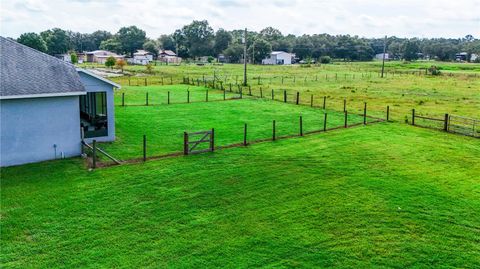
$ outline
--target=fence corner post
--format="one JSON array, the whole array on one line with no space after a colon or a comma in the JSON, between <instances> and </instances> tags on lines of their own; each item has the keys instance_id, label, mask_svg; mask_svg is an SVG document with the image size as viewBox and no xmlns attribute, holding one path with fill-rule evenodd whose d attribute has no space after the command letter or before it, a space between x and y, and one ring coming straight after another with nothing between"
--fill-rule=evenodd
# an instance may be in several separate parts
<instances>
[{"instance_id":1,"label":"fence corner post","mask_svg":"<svg viewBox=\"0 0 480 269\"><path fill-rule=\"evenodd\" d=\"M386 120L389 121L389 118L390 110L388 105L387 108Z\"/></svg>"},{"instance_id":2,"label":"fence corner post","mask_svg":"<svg viewBox=\"0 0 480 269\"><path fill-rule=\"evenodd\" d=\"M188 133L186 132L184 132L184 155L188 155Z\"/></svg>"},{"instance_id":3,"label":"fence corner post","mask_svg":"<svg viewBox=\"0 0 480 269\"><path fill-rule=\"evenodd\" d=\"M213 153L214 150L214 139L215 137L214 132L214 128L212 128L211 131L211 137L210 144L210 148Z\"/></svg>"},{"instance_id":4,"label":"fence corner post","mask_svg":"<svg viewBox=\"0 0 480 269\"><path fill-rule=\"evenodd\" d=\"M96 142L95 138L92 142L92 168L95 169L96 167Z\"/></svg>"},{"instance_id":5,"label":"fence corner post","mask_svg":"<svg viewBox=\"0 0 480 269\"><path fill-rule=\"evenodd\" d=\"M146 150L147 144L146 146L147 141L146 139L146 135L143 135L143 160L145 163L146 159Z\"/></svg>"},{"instance_id":6,"label":"fence corner post","mask_svg":"<svg viewBox=\"0 0 480 269\"><path fill-rule=\"evenodd\" d=\"M244 136L243 145L246 146L247 146L247 123L245 123L244 126Z\"/></svg>"},{"instance_id":7,"label":"fence corner post","mask_svg":"<svg viewBox=\"0 0 480 269\"><path fill-rule=\"evenodd\" d=\"M449 114L447 113L445 114L444 125L444 131L448 132L449 118Z\"/></svg>"},{"instance_id":8,"label":"fence corner post","mask_svg":"<svg viewBox=\"0 0 480 269\"><path fill-rule=\"evenodd\" d=\"M412 125L415 125L415 109L412 109Z\"/></svg>"}]
</instances>

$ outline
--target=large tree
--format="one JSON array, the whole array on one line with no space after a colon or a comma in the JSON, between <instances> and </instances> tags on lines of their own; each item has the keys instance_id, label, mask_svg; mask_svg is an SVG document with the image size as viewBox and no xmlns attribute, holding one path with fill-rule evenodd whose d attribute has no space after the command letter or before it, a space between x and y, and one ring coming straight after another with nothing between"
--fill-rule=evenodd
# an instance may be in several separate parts
<instances>
[{"instance_id":1,"label":"large tree","mask_svg":"<svg viewBox=\"0 0 480 269\"><path fill-rule=\"evenodd\" d=\"M118 39L114 37L110 39L102 41L99 47L99 49L111 51L117 53L121 53L125 50L122 47L122 46Z\"/></svg>"},{"instance_id":2,"label":"large tree","mask_svg":"<svg viewBox=\"0 0 480 269\"><path fill-rule=\"evenodd\" d=\"M32 33L25 33L21 35L20 36L17 40L17 42L40 51L43 52L47 52L47 45L45 41L43 40L41 36L35 33L31 32Z\"/></svg>"},{"instance_id":3,"label":"large tree","mask_svg":"<svg viewBox=\"0 0 480 269\"><path fill-rule=\"evenodd\" d=\"M159 50L159 46L157 42L153 40L147 40L143 45L143 49L153 54L155 60L156 58L157 60Z\"/></svg>"},{"instance_id":4,"label":"large tree","mask_svg":"<svg viewBox=\"0 0 480 269\"><path fill-rule=\"evenodd\" d=\"M235 44L231 44L228 48L223 51L223 53L227 58L229 62L234 63L238 63L242 58L244 51L244 47L242 44L234 43Z\"/></svg>"},{"instance_id":5,"label":"large tree","mask_svg":"<svg viewBox=\"0 0 480 269\"><path fill-rule=\"evenodd\" d=\"M214 54L217 55L221 53L226 49L227 49L229 45L232 41L232 35L227 31L223 29L219 29L216 33L215 35L214 50Z\"/></svg>"},{"instance_id":6,"label":"large tree","mask_svg":"<svg viewBox=\"0 0 480 269\"><path fill-rule=\"evenodd\" d=\"M190 24L185 26L180 30L175 32L175 38L178 45L182 45L186 47L188 51L188 55L191 57L196 57L210 55L212 52L214 33L213 29L209 26L208 21L204 20L205 21L194 21Z\"/></svg>"},{"instance_id":7,"label":"large tree","mask_svg":"<svg viewBox=\"0 0 480 269\"><path fill-rule=\"evenodd\" d=\"M271 53L272 49L272 45L266 40L262 38L259 38L255 40L255 41L252 45L249 50L250 56L252 54L254 63L260 63L265 57Z\"/></svg>"},{"instance_id":8,"label":"large tree","mask_svg":"<svg viewBox=\"0 0 480 269\"><path fill-rule=\"evenodd\" d=\"M42 38L46 42L47 46L47 52L52 55L66 53L70 48L70 41L66 31L63 30L59 28L53 28L53 29L42 32L40 34Z\"/></svg>"},{"instance_id":9,"label":"large tree","mask_svg":"<svg viewBox=\"0 0 480 269\"><path fill-rule=\"evenodd\" d=\"M159 45L161 49L165 50L169 50L176 51L176 46L175 41L172 36L173 35L161 35L157 40Z\"/></svg>"},{"instance_id":10,"label":"large tree","mask_svg":"<svg viewBox=\"0 0 480 269\"><path fill-rule=\"evenodd\" d=\"M146 39L146 33L142 30L135 26L128 27L123 27L117 32L116 36L121 45L124 52L129 54L132 58L136 50L141 49Z\"/></svg>"},{"instance_id":11,"label":"large tree","mask_svg":"<svg viewBox=\"0 0 480 269\"><path fill-rule=\"evenodd\" d=\"M404 43L403 48L403 58L407 61L415 60L418 58L418 54L420 51L419 47L416 41L414 40L408 40Z\"/></svg>"}]
</instances>

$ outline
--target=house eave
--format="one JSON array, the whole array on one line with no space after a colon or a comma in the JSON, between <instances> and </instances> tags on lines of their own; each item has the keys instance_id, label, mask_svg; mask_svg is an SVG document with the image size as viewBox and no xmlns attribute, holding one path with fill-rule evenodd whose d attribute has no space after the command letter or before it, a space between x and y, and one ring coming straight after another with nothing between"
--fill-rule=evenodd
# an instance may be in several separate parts
<instances>
[{"instance_id":1,"label":"house eave","mask_svg":"<svg viewBox=\"0 0 480 269\"><path fill-rule=\"evenodd\" d=\"M121 85L120 85L102 77L86 70L85 69L77 68L77 72L83 72L83 73L98 79L119 89L121 89Z\"/></svg>"},{"instance_id":2,"label":"house eave","mask_svg":"<svg viewBox=\"0 0 480 269\"><path fill-rule=\"evenodd\" d=\"M15 95L4 96L0 96L0 100L18 99L35 98L55 97L59 97L72 96L86 95L86 92L66 92L62 93L53 93L35 94Z\"/></svg>"}]
</instances>

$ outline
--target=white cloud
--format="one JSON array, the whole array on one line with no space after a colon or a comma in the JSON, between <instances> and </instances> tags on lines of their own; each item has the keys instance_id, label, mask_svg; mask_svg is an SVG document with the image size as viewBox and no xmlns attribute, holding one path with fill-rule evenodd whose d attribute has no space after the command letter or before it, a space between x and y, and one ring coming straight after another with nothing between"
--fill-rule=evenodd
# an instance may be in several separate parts
<instances>
[{"instance_id":1,"label":"white cloud","mask_svg":"<svg viewBox=\"0 0 480 269\"><path fill-rule=\"evenodd\" d=\"M385 35L428 37L461 37L469 33L480 38L480 0L425 0L421 1L407 0L376 1L372 0L216 0L146 0L142 1L118 0L1 0L0 9L0 35L16 37L25 32L38 32L55 27L83 32L92 32L99 29L115 32L122 26L136 25L145 30L149 37L157 37L161 34L168 34L194 20L208 20L214 29L224 28L229 30L247 28L258 31L268 26L278 28L285 34L292 33L297 35L318 33L347 34L371 37L379 37Z\"/></svg>"}]
</instances>

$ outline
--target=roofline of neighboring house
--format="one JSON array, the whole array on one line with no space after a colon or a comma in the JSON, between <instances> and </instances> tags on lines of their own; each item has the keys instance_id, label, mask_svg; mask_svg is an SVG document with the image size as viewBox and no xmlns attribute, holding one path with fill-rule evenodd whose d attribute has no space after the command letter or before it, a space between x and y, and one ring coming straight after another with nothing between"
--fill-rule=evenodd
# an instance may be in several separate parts
<instances>
[{"instance_id":1,"label":"roofline of neighboring house","mask_svg":"<svg viewBox=\"0 0 480 269\"><path fill-rule=\"evenodd\" d=\"M86 70L85 69L77 68L78 73L79 72L82 72L93 77L98 79L119 89L121 89L121 85L120 85L102 77Z\"/></svg>"},{"instance_id":2,"label":"roofline of neighboring house","mask_svg":"<svg viewBox=\"0 0 480 269\"><path fill-rule=\"evenodd\" d=\"M35 94L15 95L4 96L0 96L0 100L19 99L33 98L52 97L56 97L73 96L86 95L86 92L70 92L66 93L55 93Z\"/></svg>"}]
</instances>

